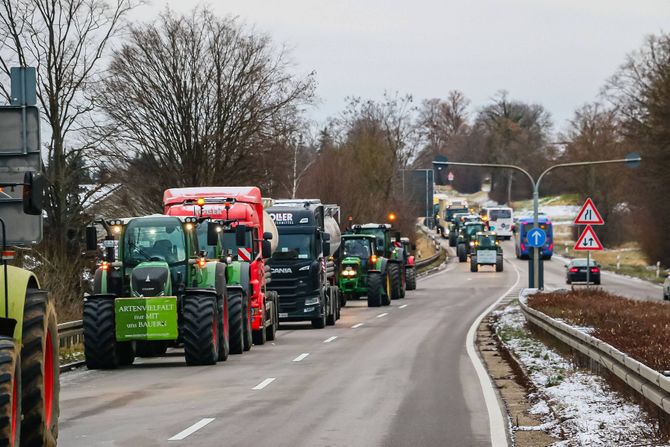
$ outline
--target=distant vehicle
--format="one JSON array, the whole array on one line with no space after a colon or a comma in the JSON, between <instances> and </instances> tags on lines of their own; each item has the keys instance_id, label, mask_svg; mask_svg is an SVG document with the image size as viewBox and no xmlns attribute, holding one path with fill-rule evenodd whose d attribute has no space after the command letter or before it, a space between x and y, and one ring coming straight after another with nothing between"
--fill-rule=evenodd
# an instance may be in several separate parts
<instances>
[{"instance_id":1,"label":"distant vehicle","mask_svg":"<svg viewBox=\"0 0 670 447\"><path fill-rule=\"evenodd\" d=\"M664 300L670 300L670 272L668 272L668 274L664 282L663 287L663 296Z\"/></svg>"},{"instance_id":2,"label":"distant vehicle","mask_svg":"<svg viewBox=\"0 0 670 447\"><path fill-rule=\"evenodd\" d=\"M587 259L583 258L574 258L570 263L565 266L566 270L566 283L571 284L578 282L587 283L587 269L590 269L588 284L601 285L600 270L600 266L595 261L591 260L587 267Z\"/></svg>"},{"instance_id":3,"label":"distant vehicle","mask_svg":"<svg viewBox=\"0 0 670 447\"><path fill-rule=\"evenodd\" d=\"M479 272L479 266L486 265L494 266L496 272L503 272L503 253L502 248L499 243L498 238L495 232L477 232L470 259L470 272Z\"/></svg>"},{"instance_id":4,"label":"distant vehicle","mask_svg":"<svg viewBox=\"0 0 670 447\"><path fill-rule=\"evenodd\" d=\"M533 227L533 217L520 217L514 229L515 241L515 253L517 258L522 259L529 259L531 247L528 245L527 234ZM553 226L549 218L545 216L539 216L538 221L539 228L545 231L547 237L545 243L541 249L541 255L543 259L550 260L553 254Z\"/></svg>"},{"instance_id":5,"label":"distant vehicle","mask_svg":"<svg viewBox=\"0 0 670 447\"><path fill-rule=\"evenodd\" d=\"M513 234L512 230L513 224L513 212L512 208L506 207L486 207L482 209L481 215L483 220L488 223L490 231L495 231L499 238L510 239Z\"/></svg>"}]
</instances>

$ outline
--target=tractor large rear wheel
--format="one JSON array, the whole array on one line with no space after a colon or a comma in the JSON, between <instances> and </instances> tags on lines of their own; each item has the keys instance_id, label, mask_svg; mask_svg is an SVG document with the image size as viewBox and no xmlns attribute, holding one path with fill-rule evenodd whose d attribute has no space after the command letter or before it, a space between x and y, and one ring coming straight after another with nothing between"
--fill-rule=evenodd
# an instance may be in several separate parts
<instances>
[{"instance_id":1,"label":"tractor large rear wheel","mask_svg":"<svg viewBox=\"0 0 670 447\"><path fill-rule=\"evenodd\" d=\"M86 364L89 369L113 369L118 367L119 363L119 358L115 336L114 305L114 301L106 299L89 299L84 302L83 318L84 351Z\"/></svg>"},{"instance_id":2,"label":"tractor large rear wheel","mask_svg":"<svg viewBox=\"0 0 670 447\"><path fill-rule=\"evenodd\" d=\"M21 353L23 430L22 445L29 446L55 445L58 434L59 400L59 345L56 313L54 304L47 292L35 289L28 289L26 296L22 336L23 347Z\"/></svg>"},{"instance_id":3,"label":"tractor large rear wheel","mask_svg":"<svg viewBox=\"0 0 670 447\"><path fill-rule=\"evenodd\" d=\"M416 290L416 271L415 267L407 267L406 270L406 286L407 290Z\"/></svg>"},{"instance_id":4,"label":"tractor large rear wheel","mask_svg":"<svg viewBox=\"0 0 670 447\"><path fill-rule=\"evenodd\" d=\"M467 258L467 253L465 244L458 244L457 251L459 262L466 262Z\"/></svg>"},{"instance_id":5,"label":"tractor large rear wheel","mask_svg":"<svg viewBox=\"0 0 670 447\"><path fill-rule=\"evenodd\" d=\"M402 298L402 281L400 269L398 264L393 263L389 263L387 269L388 273L391 283L391 299L398 299Z\"/></svg>"},{"instance_id":6,"label":"tractor large rear wheel","mask_svg":"<svg viewBox=\"0 0 670 447\"><path fill-rule=\"evenodd\" d=\"M187 365L211 365L216 363L218 359L218 351L219 347L217 305L215 297L209 296L190 295L185 298L183 310L184 345L185 357Z\"/></svg>"},{"instance_id":7,"label":"tractor large rear wheel","mask_svg":"<svg viewBox=\"0 0 670 447\"><path fill-rule=\"evenodd\" d=\"M228 359L230 352L230 333L229 314L230 310L229 305L229 300L224 296L217 299L217 304L218 340L218 361L225 361Z\"/></svg>"},{"instance_id":8,"label":"tractor large rear wheel","mask_svg":"<svg viewBox=\"0 0 670 447\"><path fill-rule=\"evenodd\" d=\"M21 372L21 359L19 351L14 340L8 337L0 337L0 445L4 446L17 447L20 445L20 438L22 426L21 416L22 408L22 402L21 395L22 391Z\"/></svg>"},{"instance_id":9,"label":"tractor large rear wheel","mask_svg":"<svg viewBox=\"0 0 670 447\"><path fill-rule=\"evenodd\" d=\"M388 269L384 275L384 283L382 299L382 305L387 306L391 304L392 295L393 291L393 286L390 275Z\"/></svg>"},{"instance_id":10,"label":"tractor large rear wheel","mask_svg":"<svg viewBox=\"0 0 670 447\"><path fill-rule=\"evenodd\" d=\"M244 351L244 321L245 315L244 296L242 292L238 290L230 290L228 299L229 309L229 318L230 350L231 354L242 354Z\"/></svg>"},{"instance_id":11,"label":"tractor large rear wheel","mask_svg":"<svg viewBox=\"0 0 670 447\"><path fill-rule=\"evenodd\" d=\"M381 307L382 297L383 293L382 290L384 286L384 277L381 273L377 272L373 272L368 274L368 288L367 295L368 307Z\"/></svg>"}]
</instances>

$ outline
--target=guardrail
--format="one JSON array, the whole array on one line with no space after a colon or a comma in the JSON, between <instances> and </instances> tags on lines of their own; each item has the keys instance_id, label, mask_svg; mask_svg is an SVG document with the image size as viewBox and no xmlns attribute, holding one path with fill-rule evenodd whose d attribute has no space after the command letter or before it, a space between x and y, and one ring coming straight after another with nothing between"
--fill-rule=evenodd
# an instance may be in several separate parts
<instances>
[{"instance_id":1,"label":"guardrail","mask_svg":"<svg viewBox=\"0 0 670 447\"><path fill-rule=\"evenodd\" d=\"M520 293L519 300L521 309L527 320L555 338L585 355L615 375L649 401L653 403L670 415L670 378L632 358L608 344L569 325L557 320L529 307L526 303L526 296L531 289L526 289Z\"/></svg>"},{"instance_id":2,"label":"guardrail","mask_svg":"<svg viewBox=\"0 0 670 447\"><path fill-rule=\"evenodd\" d=\"M59 324L58 325L59 344L60 348L70 348L75 345L83 343L83 324L82 320L76 320ZM71 363L65 364L60 366L60 372L64 372L83 365L85 361L76 361Z\"/></svg>"}]
</instances>

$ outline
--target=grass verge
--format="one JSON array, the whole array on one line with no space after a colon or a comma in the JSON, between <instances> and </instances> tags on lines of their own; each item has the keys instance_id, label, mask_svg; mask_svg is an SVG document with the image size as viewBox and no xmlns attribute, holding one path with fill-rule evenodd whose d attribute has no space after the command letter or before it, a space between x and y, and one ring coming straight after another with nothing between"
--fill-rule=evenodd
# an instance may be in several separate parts
<instances>
[{"instance_id":1,"label":"grass verge","mask_svg":"<svg viewBox=\"0 0 670 447\"><path fill-rule=\"evenodd\" d=\"M560 319L572 325L589 328L591 335L611 345L650 367L659 371L670 370L670 351L667 346L670 335L670 306L661 302L631 300L608 293L600 289L580 289L564 293L560 292L536 294L528 297L528 305L554 318Z\"/></svg>"}]
</instances>

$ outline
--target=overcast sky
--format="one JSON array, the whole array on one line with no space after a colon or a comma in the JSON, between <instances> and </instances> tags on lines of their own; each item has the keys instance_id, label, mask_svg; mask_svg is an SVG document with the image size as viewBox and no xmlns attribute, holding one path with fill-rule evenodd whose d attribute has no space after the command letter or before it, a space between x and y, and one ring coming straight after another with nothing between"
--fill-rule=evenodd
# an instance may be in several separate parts
<instances>
[{"instance_id":1,"label":"overcast sky","mask_svg":"<svg viewBox=\"0 0 670 447\"><path fill-rule=\"evenodd\" d=\"M316 72L320 102L309 114L319 122L337 114L343 107L345 97L354 95L377 100L386 90L412 94L417 102L424 98L443 97L452 89L462 90L471 101L474 110L483 105L501 89L507 90L512 98L543 104L551 113L558 130L562 129L577 107L595 99L605 81L624 60L626 54L640 46L645 35L670 30L670 0L324 0L218 0L209 3L219 15L237 15L248 24L271 35L276 43L284 43L293 49L292 54L298 73ZM187 11L202 2L185 0L153 0L152 4L134 12L133 19L149 20L167 5L178 11Z\"/></svg>"}]
</instances>

